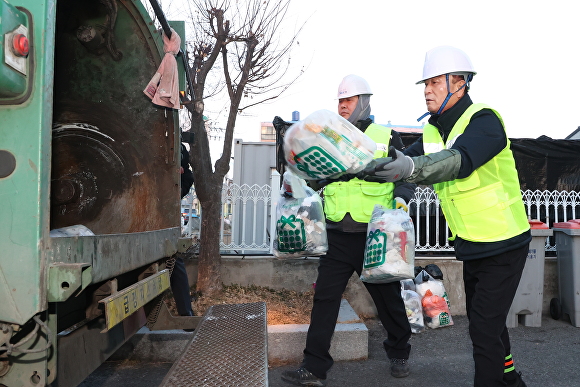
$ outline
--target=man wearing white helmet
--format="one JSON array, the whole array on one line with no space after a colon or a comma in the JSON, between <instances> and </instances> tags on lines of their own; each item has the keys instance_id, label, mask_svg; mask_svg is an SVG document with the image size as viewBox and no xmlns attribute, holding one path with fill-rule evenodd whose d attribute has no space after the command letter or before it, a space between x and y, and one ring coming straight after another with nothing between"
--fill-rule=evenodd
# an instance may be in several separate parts
<instances>
[{"instance_id":1,"label":"man wearing white helmet","mask_svg":"<svg viewBox=\"0 0 580 387\"><path fill-rule=\"evenodd\" d=\"M475 387L510 386L524 387L525 383L515 370L506 323L506 319L520 280L531 240L530 228L521 196L519 180L510 146L500 114L485 104L474 104L468 94L470 82L476 73L468 56L461 50L447 45L430 50L426 55L422 79L416 83L425 85L424 92L429 118L422 137L403 152L390 149L390 157L368 167L363 174L389 181L404 181L433 185L439 197L442 209L452 234L456 258L463 261L463 271L470 336L473 344L473 355L475 363Z\"/></svg>"},{"instance_id":2,"label":"man wearing white helmet","mask_svg":"<svg viewBox=\"0 0 580 387\"><path fill-rule=\"evenodd\" d=\"M343 293L353 272L361 273L367 234L367 228L375 203L390 207L394 204L406 210L406 203L414 196L415 184L402 182L394 183L358 180L354 175L348 175L326 186L324 190L324 205L329 249L325 256L320 257L310 324L307 336L303 362L297 370L283 372L282 380L300 386L325 386L327 373L334 363L329 351ZM377 308L379 317L387 332L387 338L383 343L391 368L391 375L399 378L409 376L408 360L411 347L408 342L411 332L402 298L399 281L386 284L376 284L364 283ZM338 88L338 113L366 134L379 145L374 158L386 157L390 145L402 150L403 144L398 133L372 122L370 103L371 90L367 82L359 76L347 75ZM308 182L316 189L327 182Z\"/></svg>"}]
</instances>

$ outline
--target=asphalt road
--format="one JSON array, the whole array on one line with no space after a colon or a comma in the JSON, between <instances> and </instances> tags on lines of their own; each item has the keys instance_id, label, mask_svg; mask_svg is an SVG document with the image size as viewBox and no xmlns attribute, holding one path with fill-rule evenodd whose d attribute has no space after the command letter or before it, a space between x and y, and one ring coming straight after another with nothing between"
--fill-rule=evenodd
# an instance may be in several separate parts
<instances>
[{"instance_id":1,"label":"asphalt road","mask_svg":"<svg viewBox=\"0 0 580 387\"><path fill-rule=\"evenodd\" d=\"M465 387L473 385L473 361L471 355L471 346L467 329L467 318L463 316L454 316L454 326L432 330L413 336L411 340L412 350L410 361L411 375L403 379L397 379L390 376L382 342L386 334L378 320L371 320L366 322L369 332L369 358L363 361L337 362L329 374L328 379L328 387L376 386L451 387ZM544 316L541 327L529 327L521 326L510 329L512 351L517 370L521 371L528 387L568 387L580 386L580 329L574 327L567 321L556 321ZM149 363L130 361L105 362L79 386L84 387L158 387L172 363ZM295 368L296 365L288 365L269 369L269 387L289 387L279 379L283 371Z\"/></svg>"}]
</instances>

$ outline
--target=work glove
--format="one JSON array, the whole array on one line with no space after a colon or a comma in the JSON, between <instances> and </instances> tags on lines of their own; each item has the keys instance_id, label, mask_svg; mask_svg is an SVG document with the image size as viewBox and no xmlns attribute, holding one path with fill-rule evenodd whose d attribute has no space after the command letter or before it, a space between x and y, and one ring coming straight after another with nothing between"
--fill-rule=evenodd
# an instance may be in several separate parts
<instances>
[{"instance_id":1,"label":"work glove","mask_svg":"<svg viewBox=\"0 0 580 387\"><path fill-rule=\"evenodd\" d=\"M395 197L394 201L394 205L395 209L402 209L406 212L408 212L408 206L404 199L403 199L399 197Z\"/></svg>"},{"instance_id":2,"label":"work glove","mask_svg":"<svg viewBox=\"0 0 580 387\"><path fill-rule=\"evenodd\" d=\"M389 157L376 159L369 163L365 169L357 174L357 177L362 180L380 182L393 182L406 179L413 173L414 167L414 162L410 157L405 155L392 146L390 146L388 153Z\"/></svg>"}]
</instances>

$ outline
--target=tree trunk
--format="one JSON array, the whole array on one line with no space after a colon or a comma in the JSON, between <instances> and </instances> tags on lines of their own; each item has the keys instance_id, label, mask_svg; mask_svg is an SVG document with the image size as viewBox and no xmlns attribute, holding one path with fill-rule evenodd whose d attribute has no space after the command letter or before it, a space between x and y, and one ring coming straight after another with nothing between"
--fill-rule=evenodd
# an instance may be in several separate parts
<instances>
[{"instance_id":1,"label":"tree trunk","mask_svg":"<svg viewBox=\"0 0 580 387\"><path fill-rule=\"evenodd\" d=\"M222 289L221 273L220 269L221 265L220 244L221 198L221 184L218 195L214 195L214 200L200 200L202 210L201 225L201 239L198 263L198 276L196 288L204 295L211 296L221 291Z\"/></svg>"},{"instance_id":2,"label":"tree trunk","mask_svg":"<svg viewBox=\"0 0 580 387\"><path fill-rule=\"evenodd\" d=\"M278 83L290 63L288 54L296 39L296 34L286 43L279 45L278 26L284 19L289 6L289 0L275 1L248 0L243 6L228 1L198 0L193 2L199 13L196 31L196 41L187 47L193 48L193 61L188 61L189 93L192 103L184 104L191 115L191 132L196 135L190 151L190 162L193 168L196 193L202 207L202 217L197 290L209 296L221 290L220 226L222 213L221 196L223 180L230 167L234 129L242 98L255 93L261 94L270 90L280 90ZM222 85L230 103L224 137L223 152L212 168L211 155L208 136L209 124L204 116L206 94L222 99L220 92ZM220 74L216 79L221 79L208 93L205 89L209 74ZM222 65L214 66L221 55ZM248 10L246 14L237 12L244 9ZM233 48L230 53L228 46ZM226 19L226 10L229 15Z\"/></svg>"}]
</instances>

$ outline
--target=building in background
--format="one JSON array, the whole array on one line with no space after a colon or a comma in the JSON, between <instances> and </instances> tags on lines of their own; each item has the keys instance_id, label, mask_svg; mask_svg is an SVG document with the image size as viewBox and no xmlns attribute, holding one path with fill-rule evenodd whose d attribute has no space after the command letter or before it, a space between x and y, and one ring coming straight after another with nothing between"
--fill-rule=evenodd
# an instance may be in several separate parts
<instances>
[{"instance_id":1,"label":"building in background","mask_svg":"<svg viewBox=\"0 0 580 387\"><path fill-rule=\"evenodd\" d=\"M395 131L399 132L400 133L423 133L424 123L421 123L423 124L419 126L403 125L395 125L391 124L391 120L390 122L389 120L387 124L378 124L389 128L390 128Z\"/></svg>"},{"instance_id":2,"label":"building in background","mask_svg":"<svg viewBox=\"0 0 580 387\"><path fill-rule=\"evenodd\" d=\"M261 124L261 128L260 141L263 142L275 142L276 140L276 134L275 129L272 123L270 122L262 122Z\"/></svg>"}]
</instances>

